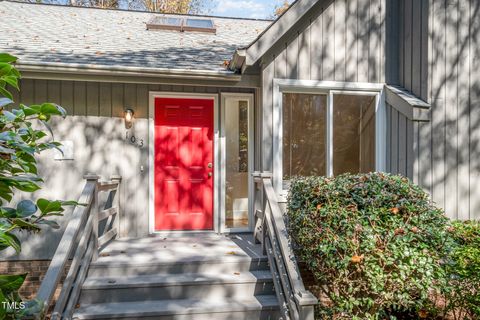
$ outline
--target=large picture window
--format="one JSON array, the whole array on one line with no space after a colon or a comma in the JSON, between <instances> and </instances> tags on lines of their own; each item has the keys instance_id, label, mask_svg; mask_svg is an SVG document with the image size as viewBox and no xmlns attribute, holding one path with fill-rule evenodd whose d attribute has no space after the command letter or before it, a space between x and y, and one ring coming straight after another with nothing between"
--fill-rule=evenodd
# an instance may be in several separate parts
<instances>
[{"instance_id":1,"label":"large picture window","mask_svg":"<svg viewBox=\"0 0 480 320\"><path fill-rule=\"evenodd\" d=\"M376 138L375 123L377 94L359 94L327 91L326 93L312 94L308 93L282 92L282 144L283 180L287 181L294 176L325 175L330 176L349 172L350 173L370 172L375 170L375 148Z\"/></svg>"}]
</instances>

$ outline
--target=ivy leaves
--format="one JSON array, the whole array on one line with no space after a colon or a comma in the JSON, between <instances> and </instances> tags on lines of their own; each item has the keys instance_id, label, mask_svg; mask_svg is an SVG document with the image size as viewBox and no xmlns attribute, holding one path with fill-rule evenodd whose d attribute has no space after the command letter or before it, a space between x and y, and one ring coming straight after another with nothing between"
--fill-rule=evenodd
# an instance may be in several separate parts
<instances>
[{"instance_id":1,"label":"ivy leaves","mask_svg":"<svg viewBox=\"0 0 480 320\"><path fill-rule=\"evenodd\" d=\"M54 103L44 103L27 106L22 104L17 108L7 109L13 102L13 96L9 90L19 90L19 84L20 74L15 68L16 57L0 52L0 251L9 248L13 248L17 254L21 252L21 243L16 234L20 231L35 233L41 231L43 226L59 229L58 223L50 218L63 215L65 206L78 205L73 201L50 200L41 198L35 201L30 198L11 203L14 198L23 197L23 193L32 193L40 189L43 180L38 174L36 156L47 150L57 148L61 145L54 140L53 133L49 123L52 117L66 117L66 110ZM23 283L26 275L0 275L0 303L22 302L17 291ZM25 318L27 311L30 315L41 310L41 303L34 301L25 302L26 309L20 310L0 308L0 320L6 318L10 319Z\"/></svg>"},{"instance_id":2,"label":"ivy leaves","mask_svg":"<svg viewBox=\"0 0 480 320\"><path fill-rule=\"evenodd\" d=\"M441 210L434 207L423 190L404 177L382 173L356 174L344 174L334 178L314 177L297 178L291 183L287 208L288 232L298 248L296 252L313 274L328 300L321 308L323 313L333 315L325 318L366 319L381 319L388 318L397 312L413 312L414 319L427 312L430 305L429 296L430 292L439 292L445 282L445 272L443 262L448 242L447 225L448 221Z\"/></svg>"}]
</instances>

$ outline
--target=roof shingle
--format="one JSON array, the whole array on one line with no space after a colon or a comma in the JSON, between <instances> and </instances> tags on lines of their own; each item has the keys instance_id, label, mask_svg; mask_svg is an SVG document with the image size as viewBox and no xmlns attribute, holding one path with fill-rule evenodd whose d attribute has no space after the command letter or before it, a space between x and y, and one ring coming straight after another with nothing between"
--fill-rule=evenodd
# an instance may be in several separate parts
<instances>
[{"instance_id":1,"label":"roof shingle","mask_svg":"<svg viewBox=\"0 0 480 320\"><path fill-rule=\"evenodd\" d=\"M77 65L92 65L110 67L126 67L157 68L224 72L223 62L231 58L236 48L245 46L255 39L271 22L270 21L223 18L212 18L217 29L216 34L159 30L146 30L146 24L153 16L162 14L119 10L110 10L74 7L51 5L43 5L4 1L0 1L0 27L2 34L0 41L0 52L7 52L20 58L19 63L57 63Z\"/></svg>"}]
</instances>

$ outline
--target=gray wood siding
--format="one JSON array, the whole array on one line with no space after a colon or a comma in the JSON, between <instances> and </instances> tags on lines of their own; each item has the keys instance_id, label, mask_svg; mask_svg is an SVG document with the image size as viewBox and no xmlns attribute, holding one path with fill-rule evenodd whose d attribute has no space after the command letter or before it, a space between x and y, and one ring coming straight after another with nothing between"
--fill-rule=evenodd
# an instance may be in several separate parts
<instances>
[{"instance_id":1,"label":"gray wood siding","mask_svg":"<svg viewBox=\"0 0 480 320\"><path fill-rule=\"evenodd\" d=\"M477 160L480 154L480 117L476 108L479 104L480 88L480 36L480 2L473 0L449 0L445 1L431 0L400 0L391 2L400 11L398 29L399 39L397 57L391 52L387 55L394 61L398 59L398 74L392 71L392 82L400 85L431 104L430 122L410 122L407 127L413 127L413 139L409 137L410 131L405 129L395 117L395 111L390 111L389 125L393 140L396 141L395 135L400 136L405 135L412 144L407 146L413 157L407 151L407 167L412 165L412 179L426 190L430 192L434 201L445 210L448 217L456 219L480 219L480 173L480 167ZM390 171L402 173L396 165L403 162L402 155L389 148Z\"/></svg>"},{"instance_id":2,"label":"gray wood siding","mask_svg":"<svg viewBox=\"0 0 480 320\"><path fill-rule=\"evenodd\" d=\"M434 201L445 210L448 217L456 219L480 219L480 174L480 167L477 160L480 155L480 119L478 111L480 91L480 18L480 2L473 0L455 0L441 1L431 0L426 4L422 2L422 11L428 10L430 16L427 24L422 17L420 25L423 30L427 29L428 42L423 40L419 50L429 50L427 59L422 55L422 61L412 64L413 75L410 90L431 103L431 123L414 123L415 133L414 147L417 153L414 174L415 181L431 192ZM425 60L427 60L428 73L418 72L417 64L423 70L425 66ZM414 46L412 57L416 55Z\"/></svg>"},{"instance_id":3,"label":"gray wood siding","mask_svg":"<svg viewBox=\"0 0 480 320\"><path fill-rule=\"evenodd\" d=\"M52 199L77 199L84 185L83 175L89 172L99 174L105 179L114 174L119 174L123 177L120 195L121 210L120 223L120 236L139 237L148 234L149 166L148 161L148 123L149 91L201 93L241 92L248 93L255 93L254 89L245 88L172 85L98 82L21 79L21 93L15 95L15 101L27 104L39 103L48 101L60 104L67 110L69 115L63 120L55 120L52 126L57 141L74 141L75 160L57 161L53 160L53 150L40 156L39 163L40 174L45 178L45 186L34 196ZM12 252L2 252L0 258L15 259L46 259L51 258L70 215L69 209L64 218L59 219L62 228L58 230L49 229L33 237L22 234L23 244L22 254L17 258ZM128 131L129 136L134 135L145 142L143 148L129 143L125 138L127 131L124 126L123 114L125 107L132 107L135 112L135 120L133 128Z\"/></svg>"},{"instance_id":4,"label":"gray wood siding","mask_svg":"<svg viewBox=\"0 0 480 320\"><path fill-rule=\"evenodd\" d=\"M385 28L384 23L386 10L384 0L321 0L319 5L307 16L262 58L262 122L257 129L262 131L262 170L272 170L273 153L272 148L273 139L272 132L273 120L273 78L308 80L325 80L381 83L385 81Z\"/></svg>"}]
</instances>

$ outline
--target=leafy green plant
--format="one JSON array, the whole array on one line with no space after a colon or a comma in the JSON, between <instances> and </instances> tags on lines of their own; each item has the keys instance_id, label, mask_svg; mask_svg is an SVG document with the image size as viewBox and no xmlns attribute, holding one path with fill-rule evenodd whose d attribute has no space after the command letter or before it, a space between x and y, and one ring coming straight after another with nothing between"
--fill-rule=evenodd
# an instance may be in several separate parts
<instances>
[{"instance_id":1,"label":"leafy green plant","mask_svg":"<svg viewBox=\"0 0 480 320\"><path fill-rule=\"evenodd\" d=\"M452 315L454 319L480 319L480 221L455 221L449 229L454 240L454 244L449 259L447 266L447 273L449 284L446 288L445 293L445 297L447 305L447 311Z\"/></svg>"},{"instance_id":2,"label":"leafy green plant","mask_svg":"<svg viewBox=\"0 0 480 320\"><path fill-rule=\"evenodd\" d=\"M433 205L424 191L404 177L381 173L356 174L344 174L334 178L314 177L297 178L292 181L288 199L287 212L289 234L296 247L296 253L313 275L325 298L321 303L317 318L354 319L396 319L395 314L411 314L418 318L430 317L430 292L438 292L445 284L445 271L443 264L449 237L447 220L442 211Z\"/></svg>"},{"instance_id":3,"label":"leafy green plant","mask_svg":"<svg viewBox=\"0 0 480 320\"><path fill-rule=\"evenodd\" d=\"M16 231L39 232L42 225L58 228L57 223L48 218L61 215L66 205L75 205L77 202L40 199L34 201L26 199L20 201L15 205L11 205L14 195L22 192L31 193L40 189L43 181L38 174L36 156L43 151L59 147L60 143L53 141L52 131L48 124L49 120L54 116L66 117L66 113L63 108L53 103L46 103L28 106L20 104L19 108L9 111L4 108L14 103L9 87L19 90L19 83L20 73L15 69L14 64L17 58L5 53L0 53L0 251L12 247L18 254L21 250L21 243L15 233ZM18 290L23 283L26 275L0 275L0 319L22 317L16 311L4 306L4 302L20 302Z\"/></svg>"}]
</instances>

